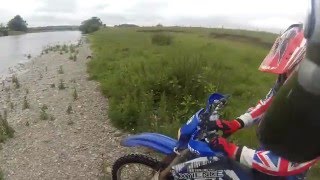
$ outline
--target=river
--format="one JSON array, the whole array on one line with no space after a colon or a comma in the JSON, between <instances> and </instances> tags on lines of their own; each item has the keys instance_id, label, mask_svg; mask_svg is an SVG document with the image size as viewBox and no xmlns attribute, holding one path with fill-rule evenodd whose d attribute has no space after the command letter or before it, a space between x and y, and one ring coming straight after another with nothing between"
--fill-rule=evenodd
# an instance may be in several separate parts
<instances>
[{"instance_id":1,"label":"river","mask_svg":"<svg viewBox=\"0 0 320 180\"><path fill-rule=\"evenodd\" d=\"M29 54L33 57L40 55L44 47L51 45L76 43L81 37L80 31L60 31L56 32L49 32L33 33L29 33L21 35L0 37L0 75L4 75L4 74L8 73L8 68L13 66L19 63L23 63L28 61L27 55Z\"/></svg>"}]
</instances>

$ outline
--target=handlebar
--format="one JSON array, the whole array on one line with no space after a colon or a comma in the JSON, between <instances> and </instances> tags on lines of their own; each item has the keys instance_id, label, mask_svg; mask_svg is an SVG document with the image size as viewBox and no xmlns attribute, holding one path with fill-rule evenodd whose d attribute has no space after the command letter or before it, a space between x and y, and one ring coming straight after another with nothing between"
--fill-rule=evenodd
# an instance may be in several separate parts
<instances>
[{"instance_id":1,"label":"handlebar","mask_svg":"<svg viewBox=\"0 0 320 180\"><path fill-rule=\"evenodd\" d=\"M207 106L208 111L203 112L200 116L201 122L199 123L198 132L199 130L197 137L195 137L199 140L204 140L208 141L208 139L210 139L218 137L219 135L217 130L209 131L208 128L212 122L218 120L220 116L219 111L224 108L225 104L226 106L227 101L230 96L225 96L225 97L219 100L215 100L210 106L209 109ZM228 135L222 135L222 137L226 138L230 136Z\"/></svg>"}]
</instances>

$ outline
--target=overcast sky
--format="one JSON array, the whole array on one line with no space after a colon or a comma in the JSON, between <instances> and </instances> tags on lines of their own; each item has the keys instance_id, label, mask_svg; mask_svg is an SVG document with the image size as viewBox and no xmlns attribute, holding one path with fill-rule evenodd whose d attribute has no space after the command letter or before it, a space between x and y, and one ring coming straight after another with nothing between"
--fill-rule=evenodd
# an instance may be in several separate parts
<instances>
[{"instance_id":1,"label":"overcast sky","mask_svg":"<svg viewBox=\"0 0 320 180\"><path fill-rule=\"evenodd\" d=\"M98 16L106 25L114 25L124 23L132 23L140 25L154 25L160 23L166 25L200 26L215 27L220 26L235 28L243 28L269 30L279 30L284 29L292 23L303 22L306 14L308 0L0 0L0 22L6 23L14 16L19 14L28 22L29 26L64 25L78 25L84 20L93 16Z\"/></svg>"}]
</instances>

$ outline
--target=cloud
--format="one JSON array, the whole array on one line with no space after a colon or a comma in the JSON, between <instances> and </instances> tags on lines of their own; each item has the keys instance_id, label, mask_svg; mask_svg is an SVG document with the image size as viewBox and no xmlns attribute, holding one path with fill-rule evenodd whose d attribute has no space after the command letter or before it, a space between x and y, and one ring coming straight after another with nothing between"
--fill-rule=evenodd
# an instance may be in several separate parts
<instances>
[{"instance_id":1,"label":"cloud","mask_svg":"<svg viewBox=\"0 0 320 180\"><path fill-rule=\"evenodd\" d=\"M60 12L67 13L72 13L76 11L77 7L77 0L42 0L41 3L41 5L35 10L36 14L37 12L54 13Z\"/></svg>"},{"instance_id":2,"label":"cloud","mask_svg":"<svg viewBox=\"0 0 320 180\"><path fill-rule=\"evenodd\" d=\"M100 17L105 24L110 25L125 23L134 23L140 25L154 25L160 23L166 25L206 26L212 27L221 26L236 28L267 29L285 29L290 23L303 22L306 13L307 0L258 0L260 1L244 0L239 1L233 0L138 0L22 0L2 0L0 11L0 21L5 23L15 15L19 14L27 21L30 26L59 25L78 25L84 20L94 16Z\"/></svg>"}]
</instances>

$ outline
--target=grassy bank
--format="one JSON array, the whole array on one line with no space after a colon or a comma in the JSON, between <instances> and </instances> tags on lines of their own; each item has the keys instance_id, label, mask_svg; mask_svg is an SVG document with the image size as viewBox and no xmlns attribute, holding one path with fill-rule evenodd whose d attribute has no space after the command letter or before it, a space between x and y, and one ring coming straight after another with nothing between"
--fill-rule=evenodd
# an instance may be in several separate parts
<instances>
[{"instance_id":1,"label":"grassy bank","mask_svg":"<svg viewBox=\"0 0 320 180\"><path fill-rule=\"evenodd\" d=\"M178 127L190 117L195 111L204 106L205 100L209 94L216 91L233 95L229 106L225 112L226 118L233 118L246 111L248 107L255 105L259 98L264 97L274 80L274 76L258 72L257 68L268 49L255 43L231 41L220 37L216 38L212 33L218 34L217 30L203 29L177 29L164 33L171 36L172 42L168 45L159 45L152 42L152 37L158 32L154 29L106 29L98 32L91 38L96 58L89 65L89 71L93 79L99 80L102 84L102 91L109 97L110 103L109 115L113 123L118 127L139 132L147 129L175 136ZM225 34L231 34L227 30ZM254 140L249 144L255 144Z\"/></svg>"},{"instance_id":2,"label":"grassy bank","mask_svg":"<svg viewBox=\"0 0 320 180\"><path fill-rule=\"evenodd\" d=\"M100 81L103 93L109 98L109 116L114 125L120 128L135 132L154 131L167 134L175 137L180 124L186 122L190 116L203 106L208 95L213 92L219 92L232 95L229 105L224 111L224 118L234 118L245 112L248 108L256 104L258 100L264 97L275 80L276 76L259 72L257 68L269 50L276 36L270 33L219 29L185 28L158 29L148 28L129 29L121 28L110 28L98 31L90 38L94 52L94 59L89 63L88 68L91 78ZM254 129L250 129L239 132L232 137L235 142L253 147L257 146Z\"/></svg>"}]
</instances>

